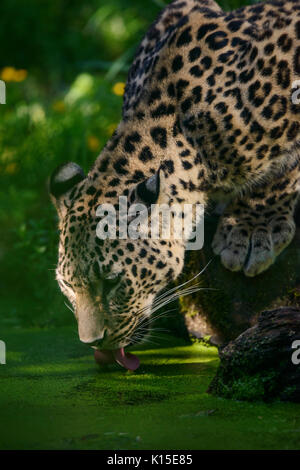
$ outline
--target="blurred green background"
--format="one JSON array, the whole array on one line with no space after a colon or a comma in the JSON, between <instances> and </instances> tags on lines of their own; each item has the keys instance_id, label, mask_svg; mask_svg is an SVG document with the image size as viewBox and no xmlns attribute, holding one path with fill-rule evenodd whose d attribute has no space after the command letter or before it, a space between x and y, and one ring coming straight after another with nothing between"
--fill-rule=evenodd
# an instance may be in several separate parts
<instances>
[{"instance_id":1,"label":"blurred green background","mask_svg":"<svg viewBox=\"0 0 300 470\"><path fill-rule=\"evenodd\" d=\"M0 225L1 229L0 248L0 323L4 326L20 327L27 326L60 326L72 322L72 316L64 304L64 300L57 287L54 274L57 246L56 213L49 200L46 187L47 178L58 164L68 160L77 162L87 171L114 130L121 116L122 96L126 75L136 48L148 27L168 1L153 0L0 0L0 79L5 80L7 93L7 105L0 105ZM232 0L219 2L225 10L256 2Z\"/></svg>"}]
</instances>

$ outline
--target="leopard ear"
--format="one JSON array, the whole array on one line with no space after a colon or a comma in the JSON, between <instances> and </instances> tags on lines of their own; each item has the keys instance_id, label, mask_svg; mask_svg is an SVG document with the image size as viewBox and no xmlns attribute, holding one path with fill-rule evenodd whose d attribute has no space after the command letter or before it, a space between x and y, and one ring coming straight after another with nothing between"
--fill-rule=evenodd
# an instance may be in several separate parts
<instances>
[{"instance_id":1,"label":"leopard ear","mask_svg":"<svg viewBox=\"0 0 300 470\"><path fill-rule=\"evenodd\" d=\"M144 203L148 205L155 204L157 201L159 196L160 188L160 172L159 170L156 174L150 177L144 181L138 184L136 188L137 197Z\"/></svg>"},{"instance_id":2,"label":"leopard ear","mask_svg":"<svg viewBox=\"0 0 300 470\"><path fill-rule=\"evenodd\" d=\"M165 179L163 171L160 168L155 174L144 181L138 184L136 188L136 193L139 200L143 203L147 205L155 204L160 202L163 197L163 195L165 184Z\"/></svg>"},{"instance_id":3,"label":"leopard ear","mask_svg":"<svg viewBox=\"0 0 300 470\"><path fill-rule=\"evenodd\" d=\"M85 178L84 172L80 166L72 162L68 162L57 167L52 174L49 181L49 191L51 199L55 206L60 216L66 207L67 209L67 202L69 198L71 190L80 182Z\"/></svg>"}]
</instances>

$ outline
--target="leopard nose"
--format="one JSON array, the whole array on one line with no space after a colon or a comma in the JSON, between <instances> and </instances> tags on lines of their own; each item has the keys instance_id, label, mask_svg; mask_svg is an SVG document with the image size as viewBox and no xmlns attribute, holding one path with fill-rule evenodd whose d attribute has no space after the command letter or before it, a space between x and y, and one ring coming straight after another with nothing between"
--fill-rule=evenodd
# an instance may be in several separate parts
<instances>
[{"instance_id":1,"label":"leopard nose","mask_svg":"<svg viewBox=\"0 0 300 470\"><path fill-rule=\"evenodd\" d=\"M79 314L78 323L78 330L80 341L84 343L92 345L98 342L103 340L105 335L105 328L102 321L99 321L99 319L89 318L83 318Z\"/></svg>"},{"instance_id":2,"label":"leopard nose","mask_svg":"<svg viewBox=\"0 0 300 470\"><path fill-rule=\"evenodd\" d=\"M80 341L91 346L101 346L103 343L106 337L106 331L103 331L99 336L92 338L94 337L86 337L80 336Z\"/></svg>"},{"instance_id":3,"label":"leopard nose","mask_svg":"<svg viewBox=\"0 0 300 470\"><path fill-rule=\"evenodd\" d=\"M88 294L87 292L77 292L76 295L76 315L78 323L78 331L80 340L84 343L88 344L92 344L102 339L104 335L106 329L103 314L96 308L92 298Z\"/></svg>"}]
</instances>

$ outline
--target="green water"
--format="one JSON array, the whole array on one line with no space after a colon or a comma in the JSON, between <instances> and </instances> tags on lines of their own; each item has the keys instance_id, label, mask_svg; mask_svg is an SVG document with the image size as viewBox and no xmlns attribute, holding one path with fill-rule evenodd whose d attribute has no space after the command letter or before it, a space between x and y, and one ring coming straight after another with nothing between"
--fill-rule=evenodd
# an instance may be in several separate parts
<instances>
[{"instance_id":1,"label":"green water","mask_svg":"<svg viewBox=\"0 0 300 470\"><path fill-rule=\"evenodd\" d=\"M239 402L213 397L205 393L218 365L217 350L196 344L189 345L180 340L165 335L138 352L141 362L141 368L135 373L127 372L117 365L102 369L94 363L92 351L86 346L79 343L75 329L69 328L43 330L39 329L17 329L1 332L1 338L7 343L7 365L0 365L0 449L9 449L300 449L300 406L286 403L267 404Z\"/></svg>"}]
</instances>

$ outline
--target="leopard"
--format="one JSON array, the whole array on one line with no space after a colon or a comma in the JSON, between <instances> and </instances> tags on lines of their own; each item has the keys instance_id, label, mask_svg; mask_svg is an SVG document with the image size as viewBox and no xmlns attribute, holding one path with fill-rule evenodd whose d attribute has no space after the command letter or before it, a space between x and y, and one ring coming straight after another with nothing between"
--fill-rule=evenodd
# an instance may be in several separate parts
<instances>
[{"instance_id":1,"label":"leopard","mask_svg":"<svg viewBox=\"0 0 300 470\"><path fill-rule=\"evenodd\" d=\"M205 209L213 200L224 206L212 244L213 251L227 269L252 278L267 270L292 240L295 233L294 212L299 199L300 177L300 105L293 94L300 76L300 0L276 0L257 3L229 12L225 11L213 0L176 0L166 6L141 41L129 70L124 96L121 121L87 174L74 162L63 163L51 175L49 184L50 196L57 210L60 235L56 276L59 286L74 308L80 340L100 350L113 350L140 342L148 330L152 313L171 297L166 288L177 279L184 267L186 241L170 235L169 239L149 238L98 238L97 233L97 207L110 203L118 212L120 195L127 198L129 208L138 201L148 208L155 204L203 204Z\"/></svg>"}]
</instances>

